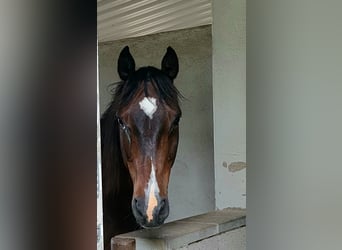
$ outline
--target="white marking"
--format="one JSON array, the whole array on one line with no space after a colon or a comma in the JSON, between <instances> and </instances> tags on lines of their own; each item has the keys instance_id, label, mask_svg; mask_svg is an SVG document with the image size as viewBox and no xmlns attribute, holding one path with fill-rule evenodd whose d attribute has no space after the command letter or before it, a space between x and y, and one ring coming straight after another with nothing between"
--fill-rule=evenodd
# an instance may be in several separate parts
<instances>
[{"instance_id":1,"label":"white marking","mask_svg":"<svg viewBox=\"0 0 342 250\"><path fill-rule=\"evenodd\" d=\"M147 207L146 212L148 221L152 221L153 219L153 211L156 206L157 208L158 203L157 196L155 196L159 194L159 189L155 173L155 169L151 156L151 169L150 178L146 189L145 190L145 199L147 202Z\"/></svg>"},{"instance_id":2,"label":"white marking","mask_svg":"<svg viewBox=\"0 0 342 250\"><path fill-rule=\"evenodd\" d=\"M151 119L153 118L153 115L156 111L158 107L156 103L156 98L152 97L144 97L144 99L139 102L140 108L141 109L142 109L147 116Z\"/></svg>"}]
</instances>

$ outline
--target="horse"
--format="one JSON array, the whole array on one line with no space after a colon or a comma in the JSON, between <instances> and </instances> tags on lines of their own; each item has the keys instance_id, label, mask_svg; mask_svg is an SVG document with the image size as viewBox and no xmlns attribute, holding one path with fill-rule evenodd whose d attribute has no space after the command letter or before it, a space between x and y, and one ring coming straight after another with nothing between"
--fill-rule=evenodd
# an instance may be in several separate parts
<instances>
[{"instance_id":1,"label":"horse","mask_svg":"<svg viewBox=\"0 0 342 250\"><path fill-rule=\"evenodd\" d=\"M179 123L182 113L179 105L180 93L174 85L174 80L179 72L178 57L173 48L169 46L161 62L161 70L151 66L135 69L135 61L129 50L128 45L120 52L117 69L121 81L116 84L112 102L101 117L101 133L103 196L103 208L104 242L106 250L110 250L110 241L113 236L143 228L156 228L161 226L169 214L168 186L171 169L175 160L179 139Z\"/></svg>"}]
</instances>

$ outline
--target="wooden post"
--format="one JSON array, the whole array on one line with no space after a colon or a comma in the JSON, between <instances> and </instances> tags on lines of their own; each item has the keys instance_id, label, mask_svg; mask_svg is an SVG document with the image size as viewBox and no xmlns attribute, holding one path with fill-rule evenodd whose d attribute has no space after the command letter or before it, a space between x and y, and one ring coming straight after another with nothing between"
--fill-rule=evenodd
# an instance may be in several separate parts
<instances>
[{"instance_id":1,"label":"wooden post","mask_svg":"<svg viewBox=\"0 0 342 250\"><path fill-rule=\"evenodd\" d=\"M136 248L136 244L135 239L131 238L123 238L115 237L111 239L111 250L135 250Z\"/></svg>"}]
</instances>

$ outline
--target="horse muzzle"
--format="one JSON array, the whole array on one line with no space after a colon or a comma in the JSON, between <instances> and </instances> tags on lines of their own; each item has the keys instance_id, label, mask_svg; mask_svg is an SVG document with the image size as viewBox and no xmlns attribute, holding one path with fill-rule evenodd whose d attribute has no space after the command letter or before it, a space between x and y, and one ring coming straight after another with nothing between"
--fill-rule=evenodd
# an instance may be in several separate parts
<instances>
[{"instance_id":1,"label":"horse muzzle","mask_svg":"<svg viewBox=\"0 0 342 250\"><path fill-rule=\"evenodd\" d=\"M154 228L158 227L162 225L169 214L169 202L167 198L162 198L157 195L154 202L151 202L151 200L144 197L140 198L133 198L132 203L132 210L138 224L145 228Z\"/></svg>"}]
</instances>

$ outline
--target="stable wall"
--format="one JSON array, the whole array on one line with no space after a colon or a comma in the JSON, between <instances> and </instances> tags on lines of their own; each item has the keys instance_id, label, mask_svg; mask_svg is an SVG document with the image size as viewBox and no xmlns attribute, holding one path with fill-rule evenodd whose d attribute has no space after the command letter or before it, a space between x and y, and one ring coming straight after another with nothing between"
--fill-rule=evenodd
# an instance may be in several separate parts
<instances>
[{"instance_id":1,"label":"stable wall","mask_svg":"<svg viewBox=\"0 0 342 250\"><path fill-rule=\"evenodd\" d=\"M119 81L116 69L118 56L124 46L128 45L138 67L150 65L160 68L160 64L168 46L173 46L179 58L180 70L176 79L175 84L185 98L181 103L183 114L180 125L180 138L177 156L171 172L169 187L170 213L167 221L171 221L215 210L213 130L213 120L212 111L213 107L212 90L212 49L211 26L193 28L163 33L136 38L120 40L108 43L99 44L99 70L100 80L99 84L100 98L100 110L102 114L111 100L109 84Z\"/></svg>"},{"instance_id":2,"label":"stable wall","mask_svg":"<svg viewBox=\"0 0 342 250\"><path fill-rule=\"evenodd\" d=\"M246 12L246 0L216 0L212 2L213 24L213 102L214 124L214 137L215 181L215 186L216 208L221 209L227 207L246 207Z\"/></svg>"}]
</instances>

